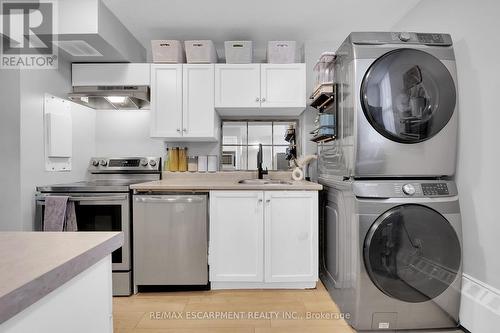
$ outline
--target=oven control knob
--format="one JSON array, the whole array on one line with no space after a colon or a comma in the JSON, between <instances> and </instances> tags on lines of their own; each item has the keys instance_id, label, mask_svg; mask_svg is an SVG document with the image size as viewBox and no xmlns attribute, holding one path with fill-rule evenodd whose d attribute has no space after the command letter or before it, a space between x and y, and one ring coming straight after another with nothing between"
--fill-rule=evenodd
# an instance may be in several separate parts
<instances>
[{"instance_id":1,"label":"oven control knob","mask_svg":"<svg viewBox=\"0 0 500 333\"><path fill-rule=\"evenodd\" d=\"M92 163L93 166L95 167L99 166L99 161L97 160L93 160Z\"/></svg>"},{"instance_id":2,"label":"oven control knob","mask_svg":"<svg viewBox=\"0 0 500 333\"><path fill-rule=\"evenodd\" d=\"M398 37L401 41L406 42L410 40L411 38L411 37L410 33L406 32L401 32Z\"/></svg>"},{"instance_id":3,"label":"oven control knob","mask_svg":"<svg viewBox=\"0 0 500 333\"><path fill-rule=\"evenodd\" d=\"M151 160L150 159L149 164L151 167L155 167L157 163L155 160Z\"/></svg>"},{"instance_id":4,"label":"oven control knob","mask_svg":"<svg viewBox=\"0 0 500 333\"><path fill-rule=\"evenodd\" d=\"M140 161L141 166L145 167L148 166L148 161L144 159Z\"/></svg>"},{"instance_id":5,"label":"oven control knob","mask_svg":"<svg viewBox=\"0 0 500 333\"><path fill-rule=\"evenodd\" d=\"M99 164L102 166L106 166L107 165L107 161L105 160L100 160Z\"/></svg>"},{"instance_id":6,"label":"oven control knob","mask_svg":"<svg viewBox=\"0 0 500 333\"><path fill-rule=\"evenodd\" d=\"M416 191L415 187L411 184L407 184L403 185L402 189L405 194L411 196L415 194L416 192Z\"/></svg>"}]
</instances>

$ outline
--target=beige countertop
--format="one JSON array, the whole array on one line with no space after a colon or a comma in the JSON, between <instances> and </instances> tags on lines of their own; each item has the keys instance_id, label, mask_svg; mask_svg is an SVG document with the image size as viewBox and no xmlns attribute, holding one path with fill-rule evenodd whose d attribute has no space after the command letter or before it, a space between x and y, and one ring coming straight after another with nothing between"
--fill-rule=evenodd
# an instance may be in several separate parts
<instances>
[{"instance_id":1,"label":"beige countertop","mask_svg":"<svg viewBox=\"0 0 500 333\"><path fill-rule=\"evenodd\" d=\"M4 322L34 303L102 259L116 249L123 245L124 238L123 233L117 232L0 232L0 291L0 323Z\"/></svg>"},{"instance_id":2,"label":"beige countertop","mask_svg":"<svg viewBox=\"0 0 500 333\"><path fill-rule=\"evenodd\" d=\"M283 180L289 182L289 184L241 184L237 182L240 180L257 178L257 172L222 172L212 173L164 172L161 180L131 185L131 188L139 192L144 191L199 191L222 190L308 190L317 191L322 189L322 185L312 182L303 180L299 181L291 180L291 172L271 172L264 177L275 180Z\"/></svg>"}]
</instances>

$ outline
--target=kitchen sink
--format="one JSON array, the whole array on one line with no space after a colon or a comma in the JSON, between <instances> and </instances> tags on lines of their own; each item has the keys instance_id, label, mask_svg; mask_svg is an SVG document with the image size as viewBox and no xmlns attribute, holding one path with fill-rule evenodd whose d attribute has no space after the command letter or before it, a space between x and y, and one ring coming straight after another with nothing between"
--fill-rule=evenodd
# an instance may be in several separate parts
<instances>
[{"instance_id":1,"label":"kitchen sink","mask_svg":"<svg viewBox=\"0 0 500 333\"><path fill-rule=\"evenodd\" d=\"M291 185L293 184L289 181L277 180L269 179L243 179L245 180L241 180L237 183L243 184L256 185Z\"/></svg>"}]
</instances>

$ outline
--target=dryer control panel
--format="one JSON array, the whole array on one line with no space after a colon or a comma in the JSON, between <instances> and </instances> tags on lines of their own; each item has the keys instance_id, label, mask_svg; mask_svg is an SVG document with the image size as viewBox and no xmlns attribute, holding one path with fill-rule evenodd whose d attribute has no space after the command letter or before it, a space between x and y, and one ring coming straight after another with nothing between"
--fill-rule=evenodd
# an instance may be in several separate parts
<instances>
[{"instance_id":1,"label":"dryer control panel","mask_svg":"<svg viewBox=\"0 0 500 333\"><path fill-rule=\"evenodd\" d=\"M421 185L423 193L424 196L445 195L449 195L449 192L448 187L446 183L422 183Z\"/></svg>"},{"instance_id":2,"label":"dryer control panel","mask_svg":"<svg viewBox=\"0 0 500 333\"><path fill-rule=\"evenodd\" d=\"M413 180L403 181L358 180L353 182L353 191L356 196L361 198L418 198L441 197L454 196L458 194L455 182L450 181L440 181L436 180L420 181L411 181Z\"/></svg>"}]
</instances>

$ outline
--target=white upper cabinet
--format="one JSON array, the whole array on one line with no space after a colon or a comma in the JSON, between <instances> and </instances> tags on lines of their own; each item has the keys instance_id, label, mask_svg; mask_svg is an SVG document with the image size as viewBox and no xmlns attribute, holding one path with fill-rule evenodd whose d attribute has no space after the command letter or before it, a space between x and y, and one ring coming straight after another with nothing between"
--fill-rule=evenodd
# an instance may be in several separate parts
<instances>
[{"instance_id":1,"label":"white upper cabinet","mask_svg":"<svg viewBox=\"0 0 500 333\"><path fill-rule=\"evenodd\" d=\"M265 191L265 227L264 231L265 239L265 282L298 282L315 281L318 277L318 192L312 191Z\"/></svg>"},{"instance_id":2,"label":"white upper cabinet","mask_svg":"<svg viewBox=\"0 0 500 333\"><path fill-rule=\"evenodd\" d=\"M183 121L183 136L191 138L210 138L215 137L215 119L214 96L214 66L201 64L189 64L183 66L183 111L182 115Z\"/></svg>"},{"instance_id":3,"label":"white upper cabinet","mask_svg":"<svg viewBox=\"0 0 500 333\"><path fill-rule=\"evenodd\" d=\"M306 106L305 64L261 64L261 108L300 108L303 110Z\"/></svg>"},{"instance_id":4,"label":"white upper cabinet","mask_svg":"<svg viewBox=\"0 0 500 333\"><path fill-rule=\"evenodd\" d=\"M219 64L215 66L215 104L216 108L260 108L260 64Z\"/></svg>"},{"instance_id":5,"label":"white upper cabinet","mask_svg":"<svg viewBox=\"0 0 500 333\"><path fill-rule=\"evenodd\" d=\"M289 115L294 116L298 115L306 108L306 75L305 64L298 63L294 64L217 64L215 74L215 106L220 115L243 116Z\"/></svg>"},{"instance_id":6,"label":"white upper cabinet","mask_svg":"<svg viewBox=\"0 0 500 333\"><path fill-rule=\"evenodd\" d=\"M178 64L160 64L162 65L153 64L151 67L151 137L162 137L177 138L182 136L182 69L182 65Z\"/></svg>"},{"instance_id":7,"label":"white upper cabinet","mask_svg":"<svg viewBox=\"0 0 500 333\"><path fill-rule=\"evenodd\" d=\"M217 141L219 122L214 106L214 64L152 64L151 69L151 136L165 138L175 141Z\"/></svg>"}]
</instances>

